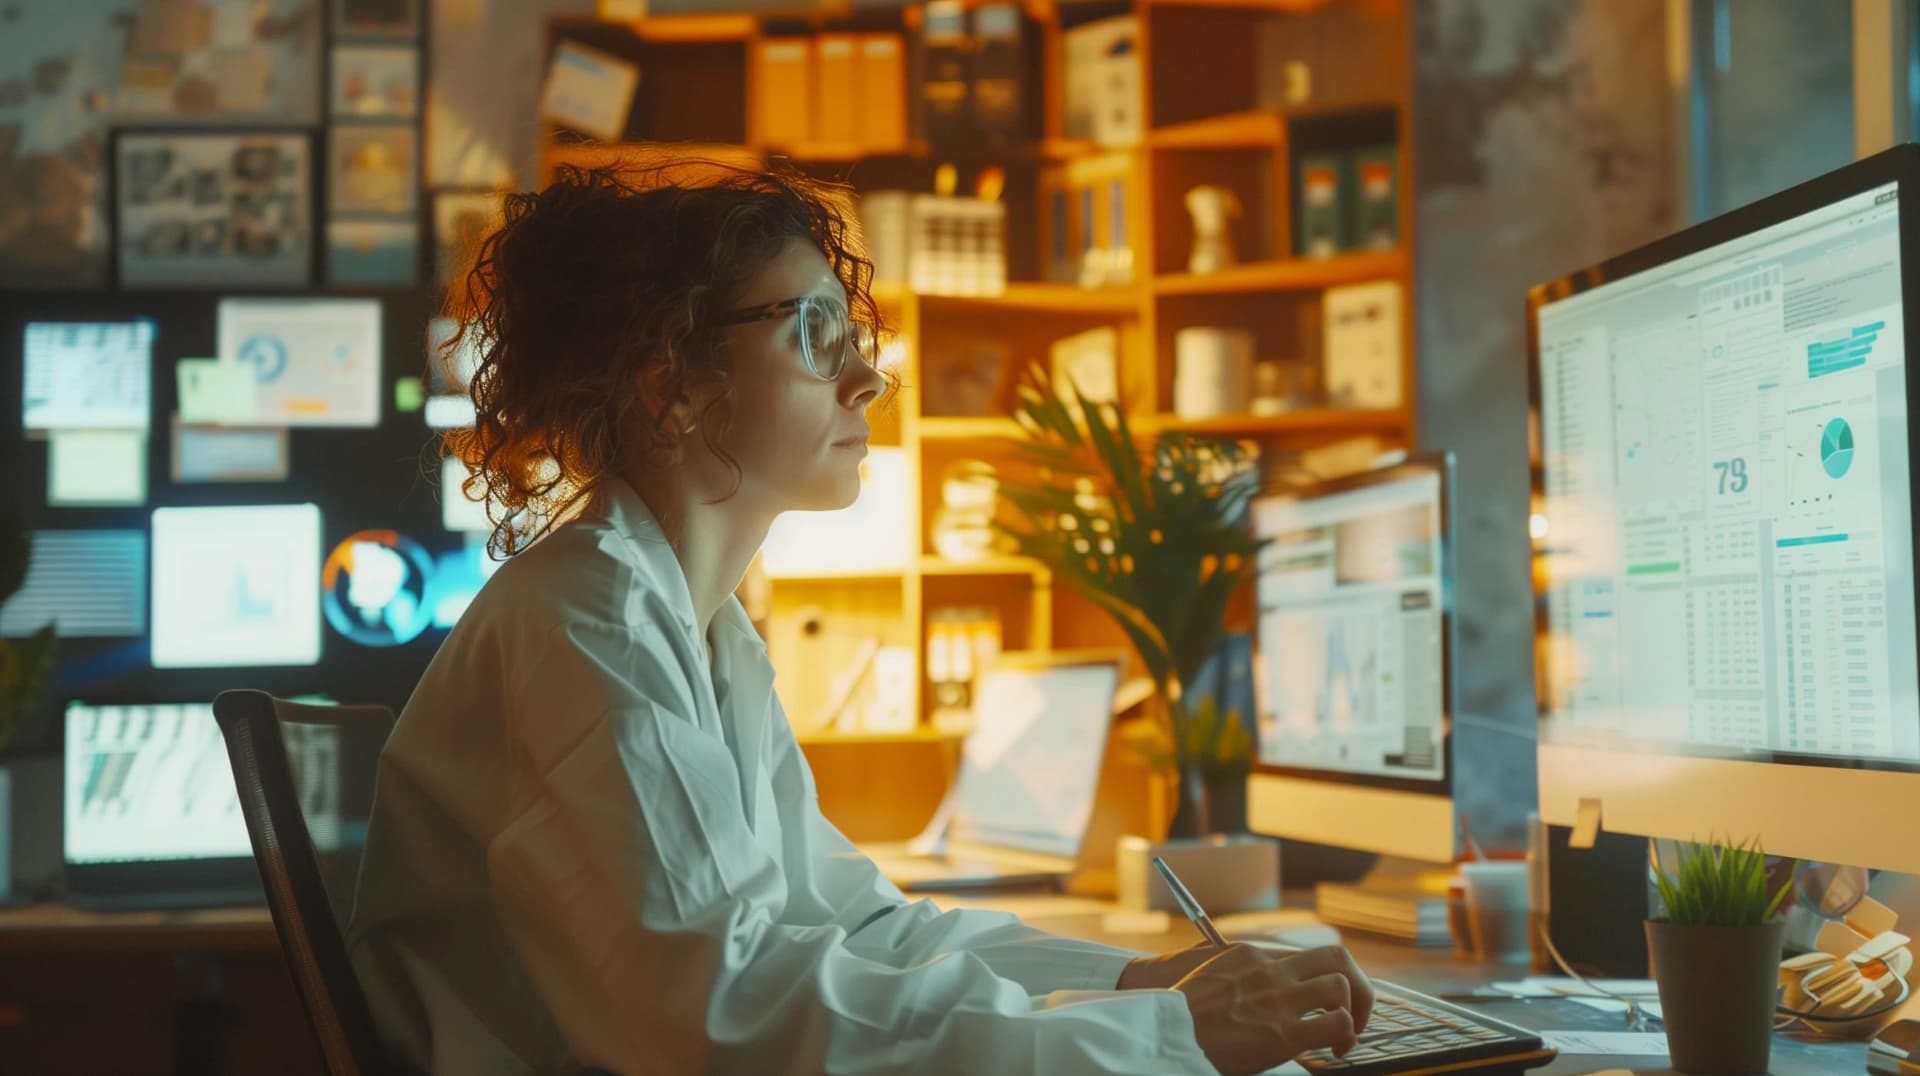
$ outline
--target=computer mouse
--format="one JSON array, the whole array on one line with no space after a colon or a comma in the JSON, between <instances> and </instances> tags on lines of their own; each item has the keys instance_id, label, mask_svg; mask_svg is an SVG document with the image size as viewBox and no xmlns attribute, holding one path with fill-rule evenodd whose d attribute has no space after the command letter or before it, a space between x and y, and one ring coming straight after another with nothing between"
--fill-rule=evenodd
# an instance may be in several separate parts
<instances>
[{"instance_id":1,"label":"computer mouse","mask_svg":"<svg viewBox=\"0 0 1920 1076\"><path fill-rule=\"evenodd\" d=\"M1307 923L1280 928L1270 933L1265 940L1277 945L1304 950L1340 945L1342 940L1338 929L1323 923Z\"/></svg>"}]
</instances>

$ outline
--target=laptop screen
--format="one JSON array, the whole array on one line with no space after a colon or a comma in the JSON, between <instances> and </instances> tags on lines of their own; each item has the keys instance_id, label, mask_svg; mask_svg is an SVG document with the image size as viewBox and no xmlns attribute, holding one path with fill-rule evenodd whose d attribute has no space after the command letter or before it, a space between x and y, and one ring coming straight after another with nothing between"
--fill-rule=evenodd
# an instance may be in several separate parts
<instances>
[{"instance_id":1,"label":"laptop screen","mask_svg":"<svg viewBox=\"0 0 1920 1076\"><path fill-rule=\"evenodd\" d=\"M250 856L252 852L224 743L209 704L168 703L97 705L69 702L65 717L64 851L67 863L141 862Z\"/></svg>"},{"instance_id":2,"label":"laptop screen","mask_svg":"<svg viewBox=\"0 0 1920 1076\"><path fill-rule=\"evenodd\" d=\"M1112 661L1037 666L1003 665L983 673L975 699L975 726L967 738L957 784L952 833L956 839L1050 855L1077 856L1091 820L1119 671Z\"/></svg>"}]
</instances>

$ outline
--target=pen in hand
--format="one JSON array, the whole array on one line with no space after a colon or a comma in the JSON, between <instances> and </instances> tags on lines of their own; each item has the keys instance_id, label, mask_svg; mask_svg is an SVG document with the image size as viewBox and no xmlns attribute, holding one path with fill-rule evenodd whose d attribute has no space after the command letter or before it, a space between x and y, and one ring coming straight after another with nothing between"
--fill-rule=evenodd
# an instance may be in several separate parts
<instances>
[{"instance_id":1,"label":"pen in hand","mask_svg":"<svg viewBox=\"0 0 1920 1076\"><path fill-rule=\"evenodd\" d=\"M1210 945L1217 949L1225 949L1227 944L1214 925L1210 917L1179 878L1160 856L1155 855L1150 862L1165 882L1182 912L1199 931Z\"/></svg>"}]
</instances>

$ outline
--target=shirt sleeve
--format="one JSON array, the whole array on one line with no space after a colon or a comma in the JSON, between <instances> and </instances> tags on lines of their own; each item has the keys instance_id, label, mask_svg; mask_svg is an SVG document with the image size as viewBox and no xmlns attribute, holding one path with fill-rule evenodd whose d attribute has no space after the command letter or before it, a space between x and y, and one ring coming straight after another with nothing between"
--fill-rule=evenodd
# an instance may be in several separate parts
<instances>
[{"instance_id":1,"label":"shirt sleeve","mask_svg":"<svg viewBox=\"0 0 1920 1076\"><path fill-rule=\"evenodd\" d=\"M1062 991L1113 991L1123 970L1140 953L1041 931L1006 913L971 909L940 910L928 900L909 901L821 812L810 770L784 717L770 723L774 740L773 780L783 802L799 801L796 813L802 822L789 835L789 886L797 892L807 892L818 906L836 910L835 921L850 931L849 948L889 966L906 967L941 952L965 949L1000 976L1019 983L1029 995L1043 996Z\"/></svg>"},{"instance_id":2,"label":"shirt sleeve","mask_svg":"<svg viewBox=\"0 0 1920 1076\"><path fill-rule=\"evenodd\" d=\"M529 975L578 1060L631 1075L689 1072L1209 1072L1182 995L1172 991L1138 991L1036 1008L1023 986L965 947L940 951L923 938L913 944L920 959L900 967L873 957L887 947L851 947L840 922L803 925L777 921L787 895L784 873L747 824L733 758L717 731L701 728L688 708L687 684L662 639L635 639L629 631L571 626L553 632L514 705L517 745L524 755L509 794L509 821L488 844L488 868L497 911Z\"/></svg>"}]
</instances>

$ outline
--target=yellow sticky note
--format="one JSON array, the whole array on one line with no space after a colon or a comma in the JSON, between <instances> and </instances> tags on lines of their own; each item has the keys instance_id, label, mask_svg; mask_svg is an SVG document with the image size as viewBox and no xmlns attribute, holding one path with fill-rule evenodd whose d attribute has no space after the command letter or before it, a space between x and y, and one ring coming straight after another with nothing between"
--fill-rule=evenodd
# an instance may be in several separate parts
<instances>
[{"instance_id":1,"label":"yellow sticky note","mask_svg":"<svg viewBox=\"0 0 1920 1076\"><path fill-rule=\"evenodd\" d=\"M245 424L253 422L256 416L257 380L251 367L210 358L180 359L177 365L178 409L182 421L189 424Z\"/></svg>"}]
</instances>

